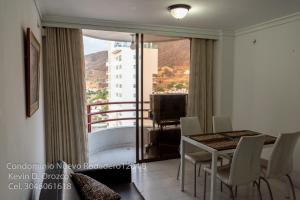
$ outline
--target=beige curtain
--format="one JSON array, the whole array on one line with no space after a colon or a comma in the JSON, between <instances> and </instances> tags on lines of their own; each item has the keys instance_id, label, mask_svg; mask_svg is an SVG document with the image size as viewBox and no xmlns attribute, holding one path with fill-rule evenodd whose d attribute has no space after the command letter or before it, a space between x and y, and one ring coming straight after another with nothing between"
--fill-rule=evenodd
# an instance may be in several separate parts
<instances>
[{"instance_id":1,"label":"beige curtain","mask_svg":"<svg viewBox=\"0 0 300 200\"><path fill-rule=\"evenodd\" d=\"M87 139L85 123L85 101L84 92L85 88L84 79L84 60L82 34L81 30L76 29L56 28L45 28L44 47L44 81L45 103L46 149L46 159L47 163L54 163L59 160L63 160L69 164L82 164L87 162Z\"/></svg>"},{"instance_id":2,"label":"beige curtain","mask_svg":"<svg viewBox=\"0 0 300 200\"><path fill-rule=\"evenodd\" d=\"M194 37L191 41L191 57L190 72L189 83L188 106L188 116L198 116L200 120L201 127L204 132L211 132L212 130L213 101L213 78L214 56L214 40L202 39L194 39Z\"/></svg>"}]
</instances>

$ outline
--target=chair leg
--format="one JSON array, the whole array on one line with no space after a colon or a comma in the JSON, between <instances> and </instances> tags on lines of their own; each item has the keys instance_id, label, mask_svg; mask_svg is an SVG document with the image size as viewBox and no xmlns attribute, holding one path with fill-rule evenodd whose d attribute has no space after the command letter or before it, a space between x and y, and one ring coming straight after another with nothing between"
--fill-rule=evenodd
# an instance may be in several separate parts
<instances>
[{"instance_id":1,"label":"chair leg","mask_svg":"<svg viewBox=\"0 0 300 200\"><path fill-rule=\"evenodd\" d=\"M259 186L260 188L261 180L260 178L259 178L257 183ZM254 187L256 186L256 182L254 181L252 184L253 188Z\"/></svg>"},{"instance_id":2,"label":"chair leg","mask_svg":"<svg viewBox=\"0 0 300 200\"><path fill-rule=\"evenodd\" d=\"M204 196L203 199L205 200L206 198L206 181L207 177L207 173L205 170L204 175L204 193L203 191Z\"/></svg>"},{"instance_id":3,"label":"chair leg","mask_svg":"<svg viewBox=\"0 0 300 200\"><path fill-rule=\"evenodd\" d=\"M198 172L198 176L200 176L201 168L201 164L200 162Z\"/></svg>"},{"instance_id":4,"label":"chair leg","mask_svg":"<svg viewBox=\"0 0 300 200\"><path fill-rule=\"evenodd\" d=\"M194 167L194 197L196 197L196 183L197 179L196 181L197 177L197 165L195 162Z\"/></svg>"},{"instance_id":5,"label":"chair leg","mask_svg":"<svg viewBox=\"0 0 300 200\"><path fill-rule=\"evenodd\" d=\"M221 180L220 182L220 189L222 193L223 191L223 184ZM221 158L221 166L223 166L223 158Z\"/></svg>"},{"instance_id":6,"label":"chair leg","mask_svg":"<svg viewBox=\"0 0 300 200\"><path fill-rule=\"evenodd\" d=\"M232 199L233 200L235 200L234 192L233 191L233 187L229 185L225 184L228 188L230 191L230 195Z\"/></svg>"},{"instance_id":7,"label":"chair leg","mask_svg":"<svg viewBox=\"0 0 300 200\"><path fill-rule=\"evenodd\" d=\"M239 187L235 186L235 195L237 198L237 194L238 188Z\"/></svg>"},{"instance_id":8,"label":"chair leg","mask_svg":"<svg viewBox=\"0 0 300 200\"><path fill-rule=\"evenodd\" d=\"M179 164L177 174L177 181L179 178L180 171L181 163L182 162L179 162Z\"/></svg>"},{"instance_id":9,"label":"chair leg","mask_svg":"<svg viewBox=\"0 0 300 200\"><path fill-rule=\"evenodd\" d=\"M229 161L229 163L227 164L231 165L232 161L232 157L233 157L231 154Z\"/></svg>"},{"instance_id":10,"label":"chair leg","mask_svg":"<svg viewBox=\"0 0 300 200\"><path fill-rule=\"evenodd\" d=\"M267 181L268 180L263 177L260 177L260 180L263 180L267 185L269 192L271 200L275 199L273 197L273 196L269 182Z\"/></svg>"},{"instance_id":11,"label":"chair leg","mask_svg":"<svg viewBox=\"0 0 300 200\"><path fill-rule=\"evenodd\" d=\"M253 182L253 186L256 186L259 194L260 200L262 200L262 196L260 188L260 183L259 183L255 181Z\"/></svg>"},{"instance_id":12,"label":"chair leg","mask_svg":"<svg viewBox=\"0 0 300 200\"><path fill-rule=\"evenodd\" d=\"M220 191L223 192L223 184L221 180L220 185Z\"/></svg>"},{"instance_id":13,"label":"chair leg","mask_svg":"<svg viewBox=\"0 0 300 200\"><path fill-rule=\"evenodd\" d=\"M229 186L230 191L232 199L233 200L235 200L234 192L233 191L233 187L231 186Z\"/></svg>"},{"instance_id":14,"label":"chair leg","mask_svg":"<svg viewBox=\"0 0 300 200\"><path fill-rule=\"evenodd\" d=\"M288 179L292 190L293 200L296 200L295 188L291 178L288 174L286 175Z\"/></svg>"}]
</instances>

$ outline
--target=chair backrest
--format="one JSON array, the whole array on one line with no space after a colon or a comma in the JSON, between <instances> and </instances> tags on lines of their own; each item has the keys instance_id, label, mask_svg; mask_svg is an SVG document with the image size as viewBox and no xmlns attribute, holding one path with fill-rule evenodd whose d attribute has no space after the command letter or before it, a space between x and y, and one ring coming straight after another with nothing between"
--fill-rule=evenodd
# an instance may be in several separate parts
<instances>
[{"instance_id":1,"label":"chair backrest","mask_svg":"<svg viewBox=\"0 0 300 200\"><path fill-rule=\"evenodd\" d=\"M232 160L229 178L229 184L233 186L245 184L250 183L258 179L260 175L261 170L260 166L261 162L260 163L260 158L264 143L265 139L265 135L260 135L256 136L246 136L241 138L234 153Z\"/></svg>"},{"instance_id":2,"label":"chair backrest","mask_svg":"<svg viewBox=\"0 0 300 200\"><path fill-rule=\"evenodd\" d=\"M182 117L181 119L180 117L181 135L192 135L201 134L202 132L199 119L198 117ZM202 150L198 148L193 145L189 144L186 144L185 152L188 153L200 151Z\"/></svg>"},{"instance_id":3,"label":"chair backrest","mask_svg":"<svg viewBox=\"0 0 300 200\"><path fill-rule=\"evenodd\" d=\"M286 175L291 173L293 169L293 156L296 144L300 134L300 132L296 132L294 133L290 133L280 134L276 141L272 152L269 161L266 176L269 178L274 178Z\"/></svg>"},{"instance_id":4,"label":"chair backrest","mask_svg":"<svg viewBox=\"0 0 300 200\"><path fill-rule=\"evenodd\" d=\"M181 119L180 117L181 133L183 135L191 135L200 134L202 132L199 119L198 117L182 117Z\"/></svg>"},{"instance_id":5,"label":"chair backrest","mask_svg":"<svg viewBox=\"0 0 300 200\"><path fill-rule=\"evenodd\" d=\"M223 132L232 131L232 125L230 117L222 116L213 116L213 132L215 133L219 132Z\"/></svg>"}]
</instances>

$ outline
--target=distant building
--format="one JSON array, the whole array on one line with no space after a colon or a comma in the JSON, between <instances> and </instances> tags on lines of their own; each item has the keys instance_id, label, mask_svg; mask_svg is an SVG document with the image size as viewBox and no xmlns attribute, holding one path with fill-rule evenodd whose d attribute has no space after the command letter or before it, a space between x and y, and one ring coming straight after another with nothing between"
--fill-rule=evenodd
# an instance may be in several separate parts
<instances>
[{"instance_id":1,"label":"distant building","mask_svg":"<svg viewBox=\"0 0 300 200\"><path fill-rule=\"evenodd\" d=\"M109 96L108 98L109 102L121 102L136 101L136 54L135 50L130 49L130 42L110 42L108 53L108 61L107 65L108 69L107 74ZM144 101L149 101L149 97L152 92L153 83L152 74L156 74L158 70L158 50L155 45L150 44L144 44L144 79L143 77L144 85ZM135 118L136 113L134 110L129 112L125 112L109 113L108 115L110 119L129 118ZM109 127L122 126L130 126L135 125L135 120L119 120L115 121L109 122ZM109 110L120 110L135 109L135 104L113 104L109 106Z\"/></svg>"}]
</instances>

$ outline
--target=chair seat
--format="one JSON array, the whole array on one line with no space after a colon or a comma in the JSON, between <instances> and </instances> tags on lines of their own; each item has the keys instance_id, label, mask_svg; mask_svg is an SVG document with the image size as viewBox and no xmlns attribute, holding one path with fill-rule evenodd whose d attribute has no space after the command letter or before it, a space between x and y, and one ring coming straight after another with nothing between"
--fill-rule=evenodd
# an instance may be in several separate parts
<instances>
[{"instance_id":1,"label":"chair seat","mask_svg":"<svg viewBox=\"0 0 300 200\"><path fill-rule=\"evenodd\" d=\"M269 175L271 174L267 174L268 164L269 164L269 160L262 158L261 159L261 176L263 176L265 178L279 178L283 176L285 176L280 173L276 174Z\"/></svg>"},{"instance_id":2,"label":"chair seat","mask_svg":"<svg viewBox=\"0 0 300 200\"><path fill-rule=\"evenodd\" d=\"M268 165L268 160L267 159L261 158L261 167L267 169Z\"/></svg>"},{"instance_id":3,"label":"chair seat","mask_svg":"<svg viewBox=\"0 0 300 200\"><path fill-rule=\"evenodd\" d=\"M227 153L225 154L220 154L220 157L223 158L227 159L227 160L231 161L233 156L233 153Z\"/></svg>"},{"instance_id":4,"label":"chair seat","mask_svg":"<svg viewBox=\"0 0 300 200\"><path fill-rule=\"evenodd\" d=\"M210 162L211 160L211 154L207 152L203 151L198 151L200 152L186 153L185 155L185 159L189 161L194 164L196 163L203 162Z\"/></svg>"},{"instance_id":5,"label":"chair seat","mask_svg":"<svg viewBox=\"0 0 300 200\"><path fill-rule=\"evenodd\" d=\"M225 165L223 166L217 167L217 178L223 182L223 183L228 184L229 180L230 170L230 165ZM209 168L204 168L204 169L207 173L211 173L211 169Z\"/></svg>"},{"instance_id":6,"label":"chair seat","mask_svg":"<svg viewBox=\"0 0 300 200\"><path fill-rule=\"evenodd\" d=\"M263 158L261 158L261 175L265 177L266 177L266 175L268 164L268 160Z\"/></svg>"},{"instance_id":7,"label":"chair seat","mask_svg":"<svg viewBox=\"0 0 300 200\"><path fill-rule=\"evenodd\" d=\"M227 184L228 184L230 172L230 165L226 165L224 166L218 167L217 170L217 177L223 182Z\"/></svg>"}]
</instances>

